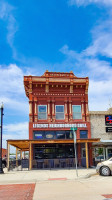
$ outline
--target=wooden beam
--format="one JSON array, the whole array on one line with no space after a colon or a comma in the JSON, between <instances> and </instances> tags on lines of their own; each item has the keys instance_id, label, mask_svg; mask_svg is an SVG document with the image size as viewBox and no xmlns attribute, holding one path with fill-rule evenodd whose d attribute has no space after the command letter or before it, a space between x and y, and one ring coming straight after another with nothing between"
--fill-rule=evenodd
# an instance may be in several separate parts
<instances>
[{"instance_id":1,"label":"wooden beam","mask_svg":"<svg viewBox=\"0 0 112 200\"><path fill-rule=\"evenodd\" d=\"M31 151L32 147L31 149L32 145L30 141L29 146L29 156L30 154L29 159L29 168L31 171L32 167L32 159L31 161L32 157L31 159L32 152Z\"/></svg>"},{"instance_id":2,"label":"wooden beam","mask_svg":"<svg viewBox=\"0 0 112 200\"><path fill-rule=\"evenodd\" d=\"M89 166L88 162L89 164L88 159L88 143L86 141L85 145L86 151L86 167L88 170Z\"/></svg>"},{"instance_id":3,"label":"wooden beam","mask_svg":"<svg viewBox=\"0 0 112 200\"><path fill-rule=\"evenodd\" d=\"M18 148L16 148L16 167L18 167L18 158L17 154L18 152Z\"/></svg>"},{"instance_id":4,"label":"wooden beam","mask_svg":"<svg viewBox=\"0 0 112 200\"><path fill-rule=\"evenodd\" d=\"M9 172L9 161L10 149L10 145L7 141L7 169Z\"/></svg>"}]
</instances>

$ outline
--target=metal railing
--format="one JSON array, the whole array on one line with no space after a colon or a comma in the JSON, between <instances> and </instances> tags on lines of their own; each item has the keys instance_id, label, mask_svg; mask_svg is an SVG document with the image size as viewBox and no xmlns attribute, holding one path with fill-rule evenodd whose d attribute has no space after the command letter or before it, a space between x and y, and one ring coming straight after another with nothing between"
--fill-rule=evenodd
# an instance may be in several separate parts
<instances>
[{"instance_id":1,"label":"metal railing","mask_svg":"<svg viewBox=\"0 0 112 200\"><path fill-rule=\"evenodd\" d=\"M61 168L70 168L68 169L73 168L75 167L75 159L73 158L62 158L58 159L58 158L56 159L38 159L32 160L32 169L46 169Z\"/></svg>"}]
</instances>

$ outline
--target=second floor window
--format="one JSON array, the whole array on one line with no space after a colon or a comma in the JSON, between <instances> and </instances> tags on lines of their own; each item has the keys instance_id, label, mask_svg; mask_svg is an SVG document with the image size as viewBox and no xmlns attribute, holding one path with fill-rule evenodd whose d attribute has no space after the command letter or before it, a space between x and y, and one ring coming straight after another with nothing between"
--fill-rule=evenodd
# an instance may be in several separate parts
<instances>
[{"instance_id":1,"label":"second floor window","mask_svg":"<svg viewBox=\"0 0 112 200\"><path fill-rule=\"evenodd\" d=\"M47 118L47 105L38 105L38 119L41 120L46 120Z\"/></svg>"},{"instance_id":2,"label":"second floor window","mask_svg":"<svg viewBox=\"0 0 112 200\"><path fill-rule=\"evenodd\" d=\"M81 105L73 105L72 107L73 115L73 119L82 119L81 109Z\"/></svg>"},{"instance_id":3,"label":"second floor window","mask_svg":"<svg viewBox=\"0 0 112 200\"><path fill-rule=\"evenodd\" d=\"M56 119L59 120L63 120L64 118L64 105L56 105L55 109L56 107Z\"/></svg>"}]
</instances>

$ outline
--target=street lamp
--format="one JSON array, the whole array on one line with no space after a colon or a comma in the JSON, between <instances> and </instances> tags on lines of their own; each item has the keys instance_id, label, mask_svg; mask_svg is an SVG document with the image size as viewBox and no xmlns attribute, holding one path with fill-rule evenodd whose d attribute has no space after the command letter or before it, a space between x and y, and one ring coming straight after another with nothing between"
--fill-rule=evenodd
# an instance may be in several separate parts
<instances>
[{"instance_id":1,"label":"street lamp","mask_svg":"<svg viewBox=\"0 0 112 200\"><path fill-rule=\"evenodd\" d=\"M3 121L3 102L0 108L1 112L1 118L0 131L0 174L5 173L3 172L2 163L2 135Z\"/></svg>"}]
</instances>

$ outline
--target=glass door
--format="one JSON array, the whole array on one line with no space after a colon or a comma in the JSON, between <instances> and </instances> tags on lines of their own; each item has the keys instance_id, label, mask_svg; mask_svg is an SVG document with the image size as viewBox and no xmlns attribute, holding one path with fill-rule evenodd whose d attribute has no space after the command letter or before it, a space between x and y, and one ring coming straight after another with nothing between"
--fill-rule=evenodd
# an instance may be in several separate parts
<instances>
[{"instance_id":1,"label":"glass door","mask_svg":"<svg viewBox=\"0 0 112 200\"><path fill-rule=\"evenodd\" d=\"M106 155L107 159L111 158L112 156L112 147L107 147L106 151Z\"/></svg>"}]
</instances>

